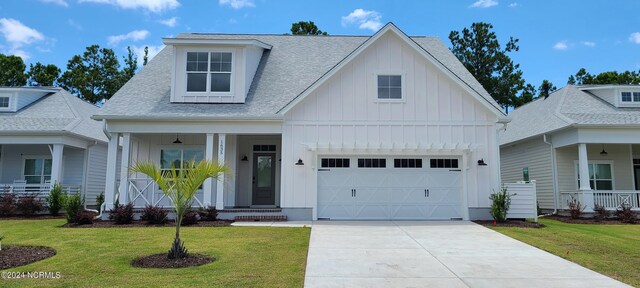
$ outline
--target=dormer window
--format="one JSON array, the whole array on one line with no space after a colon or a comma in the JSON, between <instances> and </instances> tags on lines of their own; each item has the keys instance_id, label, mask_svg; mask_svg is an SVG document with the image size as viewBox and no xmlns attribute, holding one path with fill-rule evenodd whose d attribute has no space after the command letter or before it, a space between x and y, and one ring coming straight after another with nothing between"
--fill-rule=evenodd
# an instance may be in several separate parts
<instances>
[{"instance_id":1,"label":"dormer window","mask_svg":"<svg viewBox=\"0 0 640 288\"><path fill-rule=\"evenodd\" d=\"M186 92L227 93L231 92L233 54L230 52L187 52L186 63Z\"/></svg>"},{"instance_id":2,"label":"dormer window","mask_svg":"<svg viewBox=\"0 0 640 288\"><path fill-rule=\"evenodd\" d=\"M9 103L10 99L9 97L0 97L0 108L7 108L9 107Z\"/></svg>"},{"instance_id":3,"label":"dormer window","mask_svg":"<svg viewBox=\"0 0 640 288\"><path fill-rule=\"evenodd\" d=\"M640 103L640 92L621 92L621 101L623 102L630 103L634 102L636 103Z\"/></svg>"}]
</instances>

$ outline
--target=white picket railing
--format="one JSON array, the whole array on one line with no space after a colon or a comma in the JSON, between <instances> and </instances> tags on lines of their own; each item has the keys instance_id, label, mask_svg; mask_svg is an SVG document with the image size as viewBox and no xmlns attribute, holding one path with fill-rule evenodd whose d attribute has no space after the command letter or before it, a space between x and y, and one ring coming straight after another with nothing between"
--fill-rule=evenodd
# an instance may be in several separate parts
<instances>
[{"instance_id":1,"label":"white picket railing","mask_svg":"<svg viewBox=\"0 0 640 288\"><path fill-rule=\"evenodd\" d=\"M43 195L45 196L49 194L51 188L50 184L1 184L0 182L0 193L12 193L16 195L16 196L20 195L29 194ZM61 184L62 191L69 194L73 194L80 193L81 189L81 185L71 185Z\"/></svg>"},{"instance_id":2,"label":"white picket railing","mask_svg":"<svg viewBox=\"0 0 640 288\"><path fill-rule=\"evenodd\" d=\"M149 178L129 178L128 196L129 202L134 203L134 208L142 208L148 205L150 205L168 208L173 206L170 200L157 185L157 183ZM202 190L199 190L194 196L194 200L192 204L193 207L204 207L203 202L204 195Z\"/></svg>"},{"instance_id":3,"label":"white picket railing","mask_svg":"<svg viewBox=\"0 0 640 288\"><path fill-rule=\"evenodd\" d=\"M630 205L635 210L640 210L640 191L628 190L595 190L586 192L578 191L564 191L560 192L561 207L568 210L568 203L573 197L582 203L586 202L583 199L583 193L593 194L594 205L599 205L604 207L609 210L615 210L622 207L622 205Z\"/></svg>"}]
</instances>

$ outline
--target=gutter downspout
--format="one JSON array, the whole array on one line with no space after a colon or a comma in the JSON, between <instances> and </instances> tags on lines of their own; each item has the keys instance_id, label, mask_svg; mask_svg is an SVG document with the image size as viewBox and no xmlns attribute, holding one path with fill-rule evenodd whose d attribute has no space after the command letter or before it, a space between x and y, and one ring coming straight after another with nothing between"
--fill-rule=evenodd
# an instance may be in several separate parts
<instances>
[{"instance_id":1,"label":"gutter downspout","mask_svg":"<svg viewBox=\"0 0 640 288\"><path fill-rule=\"evenodd\" d=\"M106 119L104 119L102 120L103 132L108 139L110 140L111 138L111 136L109 132L108 131L107 126Z\"/></svg>"},{"instance_id":2,"label":"gutter downspout","mask_svg":"<svg viewBox=\"0 0 640 288\"><path fill-rule=\"evenodd\" d=\"M99 208L99 212L98 210L86 209L86 205L85 208L85 209L99 214L93 219L101 219L103 214L106 207L106 200ZM106 119L104 119L102 120L103 128L103 132L108 139L109 140L111 140L111 136L109 132L108 131L107 126Z\"/></svg>"},{"instance_id":3,"label":"gutter downspout","mask_svg":"<svg viewBox=\"0 0 640 288\"><path fill-rule=\"evenodd\" d=\"M558 210L558 192L557 173L555 148L554 148L552 143L548 142L547 135L548 134L543 134L543 142L549 145L550 146L552 162L552 175L554 194L553 192L554 198L554 208L553 215L557 214Z\"/></svg>"}]
</instances>

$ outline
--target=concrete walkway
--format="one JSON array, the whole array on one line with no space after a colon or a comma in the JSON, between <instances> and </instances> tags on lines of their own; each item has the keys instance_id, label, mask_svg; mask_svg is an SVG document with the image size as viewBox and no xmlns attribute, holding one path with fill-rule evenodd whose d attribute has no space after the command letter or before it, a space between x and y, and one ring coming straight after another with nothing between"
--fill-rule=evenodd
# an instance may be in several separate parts
<instances>
[{"instance_id":1,"label":"concrete walkway","mask_svg":"<svg viewBox=\"0 0 640 288\"><path fill-rule=\"evenodd\" d=\"M471 222L462 221L426 222L326 222L321 221L313 223L305 277L305 287L581 287L631 287L620 282Z\"/></svg>"}]
</instances>

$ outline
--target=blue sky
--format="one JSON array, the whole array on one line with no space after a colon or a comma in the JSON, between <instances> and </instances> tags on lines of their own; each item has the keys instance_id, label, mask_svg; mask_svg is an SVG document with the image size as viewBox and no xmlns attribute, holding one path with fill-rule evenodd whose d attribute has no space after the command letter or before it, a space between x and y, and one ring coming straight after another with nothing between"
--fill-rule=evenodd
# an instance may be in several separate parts
<instances>
[{"instance_id":1,"label":"blue sky","mask_svg":"<svg viewBox=\"0 0 640 288\"><path fill-rule=\"evenodd\" d=\"M334 0L312 1L266 0L2 0L0 4L0 53L21 55L28 63L52 63L64 69L71 56L82 53L87 45L97 44L114 49L118 55L124 56L128 45L141 52L144 46L150 46L153 53L162 47L161 38L174 36L181 32L244 33L287 33L292 22L312 20L323 30L335 35L370 35L387 22L393 22L408 35L438 36L449 47L448 33L452 30L461 30L477 20L492 23L500 41L505 43L510 35L519 39L520 51L511 56L520 65L526 80L538 86L543 79L549 79L559 87L565 85L567 77L582 67L593 73L611 70L640 70L640 0L599 1L591 0L572 1L515 0L399 1L352 1Z\"/></svg>"}]
</instances>

